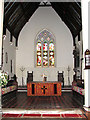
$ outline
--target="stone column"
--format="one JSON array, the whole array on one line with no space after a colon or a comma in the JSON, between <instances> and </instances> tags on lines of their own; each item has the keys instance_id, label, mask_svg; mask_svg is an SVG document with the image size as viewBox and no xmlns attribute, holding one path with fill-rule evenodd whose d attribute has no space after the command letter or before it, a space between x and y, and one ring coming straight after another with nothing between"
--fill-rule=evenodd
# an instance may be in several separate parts
<instances>
[{"instance_id":1,"label":"stone column","mask_svg":"<svg viewBox=\"0 0 90 120\"><path fill-rule=\"evenodd\" d=\"M88 48L90 51L90 0L88 3ZM90 106L90 68L88 71L88 86L89 90L88 95L89 93L88 104L89 108Z\"/></svg>"},{"instance_id":2,"label":"stone column","mask_svg":"<svg viewBox=\"0 0 90 120\"><path fill-rule=\"evenodd\" d=\"M0 3L0 72L2 68L1 67L2 62L1 64L2 51L2 41L3 27L3 15L4 11L3 13L4 9L4 4L3 0L1 0ZM2 109L1 100L1 85L0 88L0 120L2 116L2 110L1 107Z\"/></svg>"},{"instance_id":3,"label":"stone column","mask_svg":"<svg viewBox=\"0 0 90 120\"><path fill-rule=\"evenodd\" d=\"M82 28L83 34L83 59L84 57L83 64L83 71L84 75L83 73L85 88L85 106L84 104L85 109L88 108L89 108L90 104L90 92L89 94L90 90L89 92L90 88L90 69L85 70L84 67L85 69L85 56L84 56L86 49L89 49L90 51L90 41L89 43L90 39L90 32L89 34L90 30L89 30L89 33L88 30L88 21L90 25L90 15L89 15L90 13L90 2L88 5L88 0L82 0L82 26L83 30ZM89 9L89 14L88 13L88 7ZM89 20L88 18L88 14L89 16ZM89 4L89 7L88 6ZM90 26L89 28L90 29Z\"/></svg>"}]
</instances>

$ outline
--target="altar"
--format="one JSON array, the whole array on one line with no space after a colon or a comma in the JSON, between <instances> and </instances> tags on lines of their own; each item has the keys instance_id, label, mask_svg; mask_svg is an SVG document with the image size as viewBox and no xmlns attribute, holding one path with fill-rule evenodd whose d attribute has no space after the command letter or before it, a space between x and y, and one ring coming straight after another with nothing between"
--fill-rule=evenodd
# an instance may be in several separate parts
<instances>
[{"instance_id":1,"label":"altar","mask_svg":"<svg viewBox=\"0 0 90 120\"><path fill-rule=\"evenodd\" d=\"M60 82L52 81L54 82L48 81L44 82L40 81L42 82L34 81L30 81L32 82L28 82L27 85L27 96L61 96L61 82Z\"/></svg>"}]
</instances>

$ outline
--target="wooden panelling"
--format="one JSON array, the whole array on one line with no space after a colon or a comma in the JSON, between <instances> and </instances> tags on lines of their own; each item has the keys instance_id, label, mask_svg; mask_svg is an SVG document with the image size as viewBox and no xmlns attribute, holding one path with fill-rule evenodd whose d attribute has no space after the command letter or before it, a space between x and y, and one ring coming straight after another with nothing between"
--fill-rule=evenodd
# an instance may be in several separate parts
<instances>
[{"instance_id":1,"label":"wooden panelling","mask_svg":"<svg viewBox=\"0 0 90 120\"><path fill-rule=\"evenodd\" d=\"M61 82L45 82L47 83L43 82L30 82L28 83L27 84L27 95L30 96L61 96Z\"/></svg>"}]
</instances>

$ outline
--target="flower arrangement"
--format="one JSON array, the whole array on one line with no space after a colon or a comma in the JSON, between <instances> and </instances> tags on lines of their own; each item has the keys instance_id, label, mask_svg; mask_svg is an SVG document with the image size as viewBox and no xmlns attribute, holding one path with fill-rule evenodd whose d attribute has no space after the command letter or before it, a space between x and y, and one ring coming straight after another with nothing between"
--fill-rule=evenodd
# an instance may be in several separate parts
<instances>
[{"instance_id":1,"label":"flower arrangement","mask_svg":"<svg viewBox=\"0 0 90 120\"><path fill-rule=\"evenodd\" d=\"M8 76L7 72L3 72L5 71L1 72L0 73L0 86L4 87L5 86L7 85L8 81Z\"/></svg>"},{"instance_id":2,"label":"flower arrangement","mask_svg":"<svg viewBox=\"0 0 90 120\"><path fill-rule=\"evenodd\" d=\"M44 73L40 76L43 77L43 82L47 81L46 80L45 77L46 79L46 75Z\"/></svg>"}]
</instances>

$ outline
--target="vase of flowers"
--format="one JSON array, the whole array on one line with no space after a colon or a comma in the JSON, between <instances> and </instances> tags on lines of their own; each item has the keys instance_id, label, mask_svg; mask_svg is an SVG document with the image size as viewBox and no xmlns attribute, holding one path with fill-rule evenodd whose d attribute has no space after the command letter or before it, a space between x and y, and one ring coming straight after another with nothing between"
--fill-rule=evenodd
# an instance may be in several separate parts
<instances>
[{"instance_id":1,"label":"vase of flowers","mask_svg":"<svg viewBox=\"0 0 90 120\"><path fill-rule=\"evenodd\" d=\"M44 73L40 76L43 77L43 82L45 82L47 78L45 74Z\"/></svg>"},{"instance_id":2,"label":"vase of flowers","mask_svg":"<svg viewBox=\"0 0 90 120\"><path fill-rule=\"evenodd\" d=\"M0 73L0 85L1 87L5 87L7 85L8 81L8 76L7 72L3 72L5 71L1 72Z\"/></svg>"}]
</instances>

